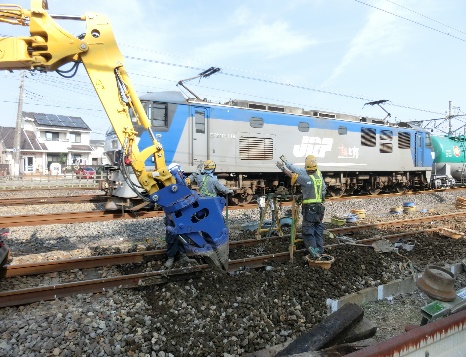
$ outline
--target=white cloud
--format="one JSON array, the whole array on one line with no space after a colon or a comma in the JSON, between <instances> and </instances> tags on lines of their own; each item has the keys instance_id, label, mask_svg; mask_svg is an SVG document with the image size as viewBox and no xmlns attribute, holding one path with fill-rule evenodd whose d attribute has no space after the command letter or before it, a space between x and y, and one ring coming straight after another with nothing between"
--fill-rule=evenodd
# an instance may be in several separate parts
<instances>
[{"instance_id":1,"label":"white cloud","mask_svg":"<svg viewBox=\"0 0 466 357\"><path fill-rule=\"evenodd\" d=\"M397 17L379 10L372 9L366 23L363 27L350 42L349 47L345 54L324 85L327 84L345 72L351 64L362 59L370 59L382 55L386 56L401 51L406 42L407 36L402 20ZM389 7L385 6L384 8L390 11Z\"/></svg>"},{"instance_id":2,"label":"white cloud","mask_svg":"<svg viewBox=\"0 0 466 357\"><path fill-rule=\"evenodd\" d=\"M199 53L205 54L211 58L213 56L218 58L236 56L242 56L246 54L250 57L255 55L259 55L268 59L292 55L303 51L308 47L316 44L316 41L302 33L292 30L287 22L277 21L270 23L256 22L254 26L244 18L242 21L248 24L247 30L241 32L237 35L232 37L228 40L211 43L198 49Z\"/></svg>"}]
</instances>

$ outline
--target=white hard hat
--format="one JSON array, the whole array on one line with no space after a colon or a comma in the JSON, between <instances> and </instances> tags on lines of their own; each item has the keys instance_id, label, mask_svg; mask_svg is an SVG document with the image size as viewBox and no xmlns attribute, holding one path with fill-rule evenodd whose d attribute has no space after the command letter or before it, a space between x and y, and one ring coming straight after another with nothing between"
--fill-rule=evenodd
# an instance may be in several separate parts
<instances>
[{"instance_id":1,"label":"white hard hat","mask_svg":"<svg viewBox=\"0 0 466 357\"><path fill-rule=\"evenodd\" d=\"M168 170L170 171L174 169L180 170L181 168L179 164L174 162L172 163L168 166Z\"/></svg>"}]
</instances>

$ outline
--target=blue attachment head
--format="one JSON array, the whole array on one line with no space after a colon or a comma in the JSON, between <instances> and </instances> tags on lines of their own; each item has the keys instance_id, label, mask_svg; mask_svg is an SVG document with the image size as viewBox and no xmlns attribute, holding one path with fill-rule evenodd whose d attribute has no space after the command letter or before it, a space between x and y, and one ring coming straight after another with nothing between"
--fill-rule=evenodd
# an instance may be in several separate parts
<instances>
[{"instance_id":1,"label":"blue attachment head","mask_svg":"<svg viewBox=\"0 0 466 357\"><path fill-rule=\"evenodd\" d=\"M166 228L172 234L179 235L188 252L205 257L208 263L223 270L227 270L229 249L228 242L228 232L223 217L222 212L226 202L224 197L200 197L196 192L191 190L184 185L178 185L174 184L164 188L151 195L151 200L161 206L166 214L174 224Z\"/></svg>"}]
</instances>

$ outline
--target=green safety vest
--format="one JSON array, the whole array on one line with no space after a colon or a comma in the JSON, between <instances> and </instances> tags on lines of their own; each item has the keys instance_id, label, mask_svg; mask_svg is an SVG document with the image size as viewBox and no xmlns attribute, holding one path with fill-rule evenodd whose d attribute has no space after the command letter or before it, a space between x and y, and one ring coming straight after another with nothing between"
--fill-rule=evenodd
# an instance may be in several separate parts
<instances>
[{"instance_id":1,"label":"green safety vest","mask_svg":"<svg viewBox=\"0 0 466 357\"><path fill-rule=\"evenodd\" d=\"M306 199L302 201L302 205L303 204L322 203L322 197L323 179L321 175L319 170L317 170L314 174L310 175L309 176L313 183L314 193L314 198Z\"/></svg>"},{"instance_id":2,"label":"green safety vest","mask_svg":"<svg viewBox=\"0 0 466 357\"><path fill-rule=\"evenodd\" d=\"M200 190L200 194L203 196L215 197L218 196L214 193L209 192L207 186L207 181L208 177L206 174L203 178L202 184Z\"/></svg>"}]
</instances>

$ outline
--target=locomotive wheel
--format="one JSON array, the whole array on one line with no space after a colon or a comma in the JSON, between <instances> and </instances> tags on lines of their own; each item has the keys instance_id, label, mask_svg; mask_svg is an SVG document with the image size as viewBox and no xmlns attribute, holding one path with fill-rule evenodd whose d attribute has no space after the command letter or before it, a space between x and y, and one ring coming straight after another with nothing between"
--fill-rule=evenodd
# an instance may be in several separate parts
<instances>
[{"instance_id":1,"label":"locomotive wheel","mask_svg":"<svg viewBox=\"0 0 466 357\"><path fill-rule=\"evenodd\" d=\"M380 189L370 188L367 190L368 194L372 195L376 195L380 193L381 190Z\"/></svg>"},{"instance_id":2,"label":"locomotive wheel","mask_svg":"<svg viewBox=\"0 0 466 357\"><path fill-rule=\"evenodd\" d=\"M341 197L343 194L343 190L339 188L330 188L329 187L328 192L331 196L332 197Z\"/></svg>"},{"instance_id":3,"label":"locomotive wheel","mask_svg":"<svg viewBox=\"0 0 466 357\"><path fill-rule=\"evenodd\" d=\"M400 184L396 184L394 187L394 191L397 193L401 193L406 192L407 188L404 185Z\"/></svg>"},{"instance_id":4,"label":"locomotive wheel","mask_svg":"<svg viewBox=\"0 0 466 357\"><path fill-rule=\"evenodd\" d=\"M233 205L244 205L248 204L252 201L253 197L253 195L251 194L236 194L229 197L229 202Z\"/></svg>"}]
</instances>

